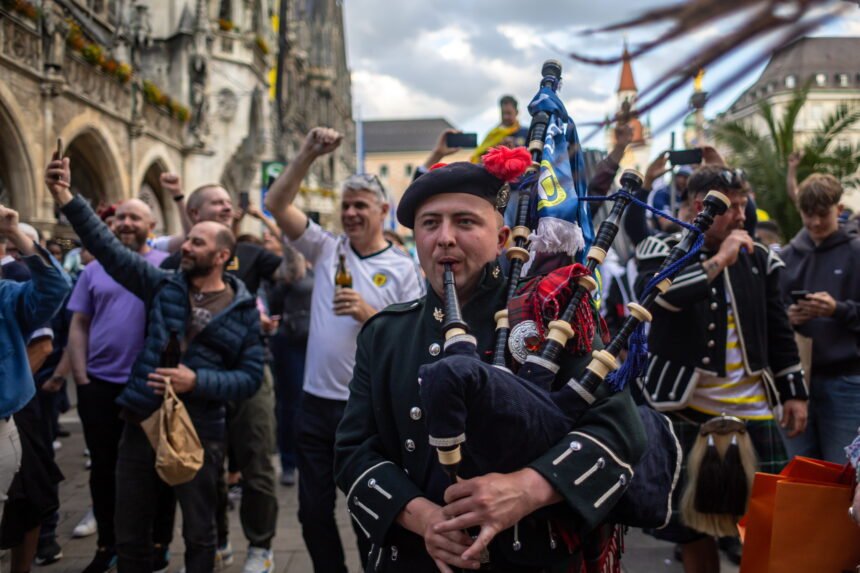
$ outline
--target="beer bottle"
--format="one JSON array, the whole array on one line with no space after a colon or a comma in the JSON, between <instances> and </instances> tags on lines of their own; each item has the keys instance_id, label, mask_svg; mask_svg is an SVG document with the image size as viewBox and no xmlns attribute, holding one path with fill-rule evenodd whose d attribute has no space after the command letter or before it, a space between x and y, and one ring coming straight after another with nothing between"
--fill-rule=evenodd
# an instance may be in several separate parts
<instances>
[{"instance_id":1,"label":"beer bottle","mask_svg":"<svg viewBox=\"0 0 860 573\"><path fill-rule=\"evenodd\" d=\"M181 348L177 330L171 329L168 342L165 345L162 351L159 362L159 367L168 368L174 368L179 367L181 355Z\"/></svg>"},{"instance_id":2,"label":"beer bottle","mask_svg":"<svg viewBox=\"0 0 860 573\"><path fill-rule=\"evenodd\" d=\"M352 288L352 277L346 267L344 254L339 254L339 259L334 280L335 288L337 290L344 288Z\"/></svg>"}]
</instances>

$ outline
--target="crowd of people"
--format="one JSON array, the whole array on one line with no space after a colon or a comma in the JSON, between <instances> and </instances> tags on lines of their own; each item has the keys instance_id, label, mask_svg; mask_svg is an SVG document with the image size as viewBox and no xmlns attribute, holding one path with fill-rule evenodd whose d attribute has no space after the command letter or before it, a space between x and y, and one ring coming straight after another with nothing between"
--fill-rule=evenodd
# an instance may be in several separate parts
<instances>
[{"instance_id":1,"label":"crowd of people","mask_svg":"<svg viewBox=\"0 0 860 573\"><path fill-rule=\"evenodd\" d=\"M135 198L98 211L72 190L75 164L56 154L45 170L45 184L79 243L45 240L14 211L0 205L0 411L0 545L11 550L12 573L55 562L63 556L56 532L62 474L52 458L72 385L88 453L91 508L74 535L96 535L94 556L84 573L167 571L179 503L187 573L209 572L232 563L239 540L229 538L228 511L238 493L246 573L267 573L275 569L272 545L278 522L277 487L298 485L298 517L315 572L348 570L334 515L338 488L345 493L363 567L369 571L480 569L528 571L592 571L617 557L623 522L613 515L648 441L636 407L650 407L668 415L685 455L692 450L701 427L715 416L740 419L754 446L760 471L776 473L796 454L842 463L860 425L860 248L857 220L843 209L841 182L826 173L796 181L797 156L789 162L787 187L803 221L803 229L785 245L779 227L757 208L751 185L712 148L703 148L701 165L670 166L662 153L649 166L623 221L623 241L609 252L592 308L600 314L594 348L618 329L637 295L681 239L679 226L702 210L708 191L722 192L730 204L705 233L701 250L655 299L646 363L638 382L616 393L601 388L571 434L522 469L449 482L428 441L419 367L444 357L445 271L451 269L464 320L480 357L493 355L495 315L506 303L506 253L511 247L511 205L499 200L508 183L480 160L493 146L522 144L516 100L507 95L500 103L502 120L469 162L439 163L452 152L443 134L397 205L397 220L414 234L411 244L386 227L393 198L375 174L353 174L340 185L340 235L325 230L293 204L312 163L339 147L343 135L325 127L313 128L283 174L270 184L263 205L237 210L227 189L213 182L186 193L176 175L162 175L162 187L183 213L181 233L154 237L155 219L147 204ZM179 396L202 454L191 479L170 484L146 424L162 409L166 394ZM718 572L719 548L738 561L743 547L735 536L717 537L696 529L674 512L668 525L649 532L675 544L686 572ZM615 129L615 144L589 181L589 195L610 194L632 132L621 120ZM579 378L591 357L568 352L560 365L567 378ZM261 221L263 234L240 234L243 214ZM176 364L165 360L176 343L181 357ZM860 492L849 513L860 518ZM677 509L684 483L674 489Z\"/></svg>"}]
</instances>

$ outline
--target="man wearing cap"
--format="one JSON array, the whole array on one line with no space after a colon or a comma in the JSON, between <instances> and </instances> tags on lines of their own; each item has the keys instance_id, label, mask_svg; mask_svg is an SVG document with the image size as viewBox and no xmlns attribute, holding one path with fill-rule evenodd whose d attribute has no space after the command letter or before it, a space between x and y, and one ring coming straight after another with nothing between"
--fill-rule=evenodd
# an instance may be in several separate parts
<instances>
[{"instance_id":1,"label":"man wearing cap","mask_svg":"<svg viewBox=\"0 0 860 573\"><path fill-rule=\"evenodd\" d=\"M389 207L387 193L375 175L353 175L342 184L341 221L344 233L338 237L322 229L293 204L301 183L316 158L334 151L343 139L341 133L325 128L314 128L307 136L301 149L285 171L270 187L265 205L275 217L287 241L315 266L302 404L296 421L297 465L299 477L299 516L305 541L317 573L346 573L344 555L334 517L336 494L333 466L335 432L349 396L348 384L353 372L357 333L370 317L391 304L417 299L424 293L419 270L409 255L391 245L382 234ZM352 288L335 288L334 277L342 260L352 279ZM361 560L366 559L370 546L365 535L357 529Z\"/></svg>"},{"instance_id":2,"label":"man wearing cap","mask_svg":"<svg viewBox=\"0 0 860 573\"><path fill-rule=\"evenodd\" d=\"M480 356L492 354L496 311L505 306L505 277L496 261L511 234L500 216L506 185L482 166L460 162L434 168L414 181L406 191L396 212L400 223L414 230L418 255L428 283L427 295L419 300L386 308L366 323L359 337L350 395L336 439L335 470L339 487L345 492L351 517L372 544L368 570L416 572L479 568L482 551L488 544L491 569L507 571L579 571L584 561L601 560L587 549L595 531L612 532L602 525L632 476L632 467L644 449L644 435L632 400L627 390L613 395L603 387L575 431L526 467L509 474L493 473L450 485L431 449L419 396L418 367L442 358L443 267L451 264L463 316L476 340ZM590 357L567 355L560 368L568 376L580 374ZM479 534L474 541L464 531L468 529Z\"/></svg>"}]
</instances>

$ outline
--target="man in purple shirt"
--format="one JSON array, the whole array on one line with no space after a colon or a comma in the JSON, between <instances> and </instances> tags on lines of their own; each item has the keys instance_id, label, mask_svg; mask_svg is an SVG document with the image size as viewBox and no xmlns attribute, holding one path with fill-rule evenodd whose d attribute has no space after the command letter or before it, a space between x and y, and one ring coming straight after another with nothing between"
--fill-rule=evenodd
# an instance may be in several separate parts
<instances>
[{"instance_id":1,"label":"man in purple shirt","mask_svg":"<svg viewBox=\"0 0 860 573\"><path fill-rule=\"evenodd\" d=\"M69 345L74 379L77 385L78 409L91 459L90 486L94 513L98 529L98 548L94 559L83 573L102 573L114 567L116 562L114 523L115 499L115 472L120 438L123 428L119 407L115 401L124 388L136 357L143 348L146 320L144 303L112 279L98 261L94 261L83 270L67 305L73 313L69 336ZM114 233L126 247L138 253L156 268L168 254L148 247L146 241L155 224L149 206L137 199L130 199L117 206L113 228Z\"/></svg>"}]
</instances>

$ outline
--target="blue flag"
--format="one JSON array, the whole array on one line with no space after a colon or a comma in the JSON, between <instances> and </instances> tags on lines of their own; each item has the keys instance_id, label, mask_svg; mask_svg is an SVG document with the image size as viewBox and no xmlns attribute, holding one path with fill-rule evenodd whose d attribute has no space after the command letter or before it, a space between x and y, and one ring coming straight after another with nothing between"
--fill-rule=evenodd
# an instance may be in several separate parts
<instances>
[{"instance_id":1,"label":"blue flag","mask_svg":"<svg viewBox=\"0 0 860 573\"><path fill-rule=\"evenodd\" d=\"M527 107L532 115L543 110L551 115L546 134L537 190L536 214L538 223L536 231L529 238L533 251L550 253L566 253L582 263L594 237L594 233L588 204L580 199L587 194L587 184L584 160L575 125L557 94L548 87L543 86ZM569 154L570 145L575 150Z\"/></svg>"}]
</instances>

